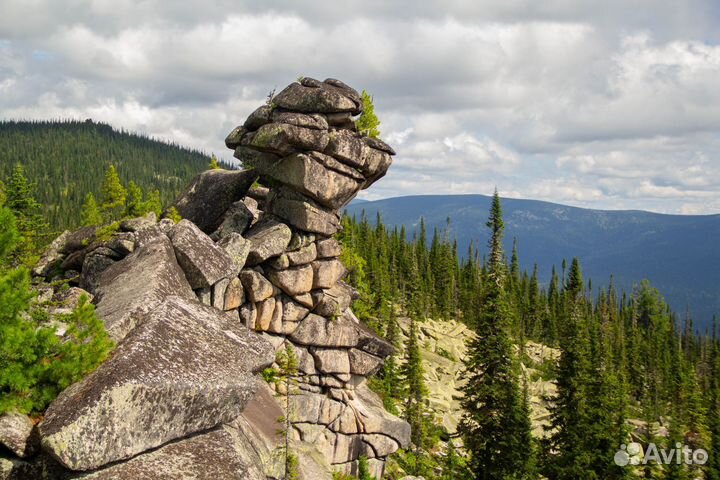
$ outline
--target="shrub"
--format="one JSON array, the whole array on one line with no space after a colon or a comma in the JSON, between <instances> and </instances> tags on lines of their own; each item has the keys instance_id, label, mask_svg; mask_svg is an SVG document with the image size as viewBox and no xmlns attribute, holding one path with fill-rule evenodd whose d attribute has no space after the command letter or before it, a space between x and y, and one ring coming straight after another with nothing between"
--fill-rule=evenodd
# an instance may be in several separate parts
<instances>
[{"instance_id":1,"label":"shrub","mask_svg":"<svg viewBox=\"0 0 720 480\"><path fill-rule=\"evenodd\" d=\"M113 346L87 297L82 297L76 309L62 319L69 327L62 340L56 333L55 327L46 325L47 313L32 306L34 294L30 287L29 272L25 267L10 269L0 267L0 414L12 410L22 413L40 413L65 388L96 368L107 356ZM11 254L16 240L14 219L5 208L0 211L0 231L0 265L5 265L6 256Z\"/></svg>"}]
</instances>

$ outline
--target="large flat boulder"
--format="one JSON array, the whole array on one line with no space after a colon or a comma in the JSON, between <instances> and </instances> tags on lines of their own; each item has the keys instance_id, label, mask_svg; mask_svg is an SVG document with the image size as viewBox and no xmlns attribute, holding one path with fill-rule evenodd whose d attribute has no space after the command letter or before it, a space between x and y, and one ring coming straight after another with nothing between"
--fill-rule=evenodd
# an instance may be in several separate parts
<instances>
[{"instance_id":1,"label":"large flat boulder","mask_svg":"<svg viewBox=\"0 0 720 480\"><path fill-rule=\"evenodd\" d=\"M231 204L243 198L257 178L257 174L249 170L233 170L213 169L201 173L195 177L187 188L178 196L173 205L182 217L193 222L204 232L209 234L215 231L221 223L225 213Z\"/></svg>"},{"instance_id":2,"label":"large flat boulder","mask_svg":"<svg viewBox=\"0 0 720 480\"><path fill-rule=\"evenodd\" d=\"M228 278L237 275L235 263L226 250L218 246L193 223L188 220L184 219L175 226L169 235L179 264L183 270L192 289L208 288L224 278Z\"/></svg>"},{"instance_id":3,"label":"large flat boulder","mask_svg":"<svg viewBox=\"0 0 720 480\"><path fill-rule=\"evenodd\" d=\"M250 242L250 251L247 259L247 263L252 266L263 262L268 259L282 254L288 246L292 237L292 233L289 227L283 223L269 218L266 218L251 228L244 237Z\"/></svg>"},{"instance_id":4,"label":"large flat boulder","mask_svg":"<svg viewBox=\"0 0 720 480\"><path fill-rule=\"evenodd\" d=\"M262 467L262 461L254 447L243 433L236 428L229 426L225 426L216 430L167 445L157 450L143 454L121 463L82 477L85 480L220 480L266 480Z\"/></svg>"},{"instance_id":5,"label":"large flat boulder","mask_svg":"<svg viewBox=\"0 0 720 480\"><path fill-rule=\"evenodd\" d=\"M286 187L281 187L272 192L268 207L271 213L279 217L293 226L307 232L316 233L326 236L332 236L340 230L341 224L339 215L334 211L323 207L311 199Z\"/></svg>"},{"instance_id":6,"label":"large flat boulder","mask_svg":"<svg viewBox=\"0 0 720 480\"><path fill-rule=\"evenodd\" d=\"M300 151L308 151L312 150L321 151L327 147L329 139L328 134L326 130L319 130L312 128L307 128L284 123L270 123L262 126L255 132L247 134L243 140L244 143L246 138L248 138L247 146L266 152L282 155L286 155Z\"/></svg>"},{"instance_id":7,"label":"large flat boulder","mask_svg":"<svg viewBox=\"0 0 720 480\"><path fill-rule=\"evenodd\" d=\"M0 415L0 446L3 446L9 450L16 456L22 458L29 454L33 453L33 443L31 440L34 426L32 421L25 415L9 412L4 414Z\"/></svg>"},{"instance_id":8,"label":"large flat boulder","mask_svg":"<svg viewBox=\"0 0 720 480\"><path fill-rule=\"evenodd\" d=\"M298 112L323 113L350 112L356 112L359 106L349 97L338 89L325 88L318 82L318 88L307 87L298 83L293 83L276 95L273 99L273 103L279 107Z\"/></svg>"},{"instance_id":9,"label":"large flat boulder","mask_svg":"<svg viewBox=\"0 0 720 480\"><path fill-rule=\"evenodd\" d=\"M337 209L349 202L361 188L363 182L347 174L326 167L325 164L330 164L335 160L319 152L311 152L307 154L303 153L293 154L271 164L261 163L255 165L259 173L291 187L309 197L328 208Z\"/></svg>"},{"instance_id":10,"label":"large flat boulder","mask_svg":"<svg viewBox=\"0 0 720 480\"><path fill-rule=\"evenodd\" d=\"M303 345L307 345L321 347L355 347L358 342L358 331L352 323L345 318L341 317L335 320L330 320L314 314L310 314L301 321L298 327L289 338L294 342Z\"/></svg>"},{"instance_id":11,"label":"large flat boulder","mask_svg":"<svg viewBox=\"0 0 720 480\"><path fill-rule=\"evenodd\" d=\"M118 343L141 321L142 316L151 311L167 297L173 295L188 298L196 297L176 259L172 245L167 237L162 236L136 250L133 254L107 268L102 274L96 292L97 314L103 321L110 337Z\"/></svg>"},{"instance_id":12,"label":"large flat boulder","mask_svg":"<svg viewBox=\"0 0 720 480\"><path fill-rule=\"evenodd\" d=\"M388 436L397 442L401 448L406 448L410 443L411 428L409 424L403 420L389 413L383 408L381 399L364 384L355 389L354 396L351 405L355 413L361 432L367 434L380 434Z\"/></svg>"},{"instance_id":13,"label":"large flat boulder","mask_svg":"<svg viewBox=\"0 0 720 480\"><path fill-rule=\"evenodd\" d=\"M238 417L257 389L258 381L253 373L274 362L274 349L269 343L239 324L236 318L195 301L177 297L170 297L146 316L139 326L121 343L112 356L93 373L67 389L52 403L39 427L43 448L65 466L73 470L92 470L117 461L126 459L174 440L227 423Z\"/></svg>"}]
</instances>

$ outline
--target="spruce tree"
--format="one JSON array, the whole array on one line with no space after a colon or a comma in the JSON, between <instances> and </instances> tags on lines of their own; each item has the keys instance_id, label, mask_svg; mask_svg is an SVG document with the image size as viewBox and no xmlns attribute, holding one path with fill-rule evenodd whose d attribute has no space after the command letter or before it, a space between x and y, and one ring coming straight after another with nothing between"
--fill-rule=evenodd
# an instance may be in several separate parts
<instances>
[{"instance_id":1,"label":"spruce tree","mask_svg":"<svg viewBox=\"0 0 720 480\"><path fill-rule=\"evenodd\" d=\"M214 156L216 155L212 155L210 161L209 165L209 169L213 170L218 169L220 169L220 166L216 157Z\"/></svg>"},{"instance_id":2,"label":"spruce tree","mask_svg":"<svg viewBox=\"0 0 720 480\"><path fill-rule=\"evenodd\" d=\"M409 331L404 353L404 362L400 369L400 375L403 381L404 393L403 417L411 426L411 438L417 453L424 446L426 433L424 416L425 412L425 399L427 395L427 391L424 381L424 372L418 337L417 325L415 320L411 318Z\"/></svg>"},{"instance_id":3,"label":"spruce tree","mask_svg":"<svg viewBox=\"0 0 720 480\"><path fill-rule=\"evenodd\" d=\"M470 469L474 478L478 480L495 480L533 478L530 438L530 425L523 397L518 382L519 372L510 336L510 315L507 297L507 270L502 244L504 228L500 198L496 190L494 195L489 220L487 224L491 231L487 269L477 313L476 338L469 343L465 363L466 383L462 389L463 395L461 402L464 411L458 429L463 437L465 447L470 455Z\"/></svg>"},{"instance_id":4,"label":"spruce tree","mask_svg":"<svg viewBox=\"0 0 720 480\"><path fill-rule=\"evenodd\" d=\"M41 206L36 200L34 194L35 184L29 182L25 175L24 168L21 164L16 164L7 182L5 189L5 204L12 212L16 220L16 227L22 238L14 254L16 263L21 262L28 264L33 262L44 243L44 238L47 234L48 225L41 213Z\"/></svg>"},{"instance_id":5,"label":"spruce tree","mask_svg":"<svg viewBox=\"0 0 720 480\"><path fill-rule=\"evenodd\" d=\"M92 192L89 192L86 196L81 211L81 226L94 226L102 224L103 220L95 198Z\"/></svg>"},{"instance_id":6,"label":"spruce tree","mask_svg":"<svg viewBox=\"0 0 720 480\"><path fill-rule=\"evenodd\" d=\"M143 199L144 195L141 188L133 181L129 181L127 189L125 210L123 216L132 218L141 216L146 213Z\"/></svg>"},{"instance_id":7,"label":"spruce tree","mask_svg":"<svg viewBox=\"0 0 720 480\"><path fill-rule=\"evenodd\" d=\"M127 196L127 192L121 183L115 167L111 165L106 172L102 186L102 195L101 212L105 221L110 222L119 219L122 215L125 205Z\"/></svg>"}]
</instances>

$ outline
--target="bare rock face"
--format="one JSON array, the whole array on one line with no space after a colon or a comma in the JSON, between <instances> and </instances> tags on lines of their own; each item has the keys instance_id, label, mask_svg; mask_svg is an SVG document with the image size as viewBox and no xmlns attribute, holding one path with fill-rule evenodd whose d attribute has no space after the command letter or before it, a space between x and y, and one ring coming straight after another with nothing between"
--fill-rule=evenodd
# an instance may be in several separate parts
<instances>
[{"instance_id":1,"label":"bare rock face","mask_svg":"<svg viewBox=\"0 0 720 480\"><path fill-rule=\"evenodd\" d=\"M222 279L230 277L236 274L233 259L227 254L225 250L215 245L213 241L189 220L182 220L173 229L169 235L175 251L178 262L184 271L190 285L194 289L210 287Z\"/></svg>"},{"instance_id":2,"label":"bare rock face","mask_svg":"<svg viewBox=\"0 0 720 480\"><path fill-rule=\"evenodd\" d=\"M239 415L256 390L257 381L253 373L271 364L274 359L274 350L270 345L217 310L180 297L170 297L155 308L117 349L109 360L87 377L63 392L47 411L40 430L43 447L65 466L73 470L91 470L138 454L173 440L229 422Z\"/></svg>"},{"instance_id":3,"label":"bare rock face","mask_svg":"<svg viewBox=\"0 0 720 480\"><path fill-rule=\"evenodd\" d=\"M268 259L279 255L283 253L287 247L291 239L292 235L290 228L286 225L271 219L267 219L261 223L259 223L250 230L245 237L251 243L248 259L249 265L256 265Z\"/></svg>"},{"instance_id":4,"label":"bare rock face","mask_svg":"<svg viewBox=\"0 0 720 480\"><path fill-rule=\"evenodd\" d=\"M167 445L157 450L140 455L120 464L81 477L88 480L117 480L140 479L167 480L187 479L228 480L265 480L266 476L261 469L263 462L245 435L235 427L225 426L218 429Z\"/></svg>"},{"instance_id":5,"label":"bare rock face","mask_svg":"<svg viewBox=\"0 0 720 480\"><path fill-rule=\"evenodd\" d=\"M359 339L357 330L353 324L344 318L340 318L336 320L329 320L316 314L310 314L302 321L291 337L292 341L301 345L306 345L324 347L355 347Z\"/></svg>"},{"instance_id":6,"label":"bare rock face","mask_svg":"<svg viewBox=\"0 0 720 480\"><path fill-rule=\"evenodd\" d=\"M252 171L230 171L218 169L201 172L177 199L173 205L184 219L188 219L204 232L209 234L216 230L222 221L223 216L231 204L241 199L246 193L258 176Z\"/></svg>"},{"instance_id":7,"label":"bare rock face","mask_svg":"<svg viewBox=\"0 0 720 480\"><path fill-rule=\"evenodd\" d=\"M310 88L297 83L293 83L274 97L273 102L278 106L285 109L301 112L336 113L339 112L358 112L358 106L356 102L344 95L340 91L322 86L318 88Z\"/></svg>"},{"instance_id":8,"label":"bare rock face","mask_svg":"<svg viewBox=\"0 0 720 480\"><path fill-rule=\"evenodd\" d=\"M164 236L140 248L131 255L111 266L102 273L97 291L97 313L104 323L110 337L118 343L141 321L143 315L154 309L168 296L195 297L182 270L177 262L173 248L169 240Z\"/></svg>"},{"instance_id":9,"label":"bare rock face","mask_svg":"<svg viewBox=\"0 0 720 480\"><path fill-rule=\"evenodd\" d=\"M14 413L6 413L0 416L0 446L3 446L10 450L15 456L22 458L32 453L33 448L32 435L34 426L31 420L25 415Z\"/></svg>"}]
</instances>

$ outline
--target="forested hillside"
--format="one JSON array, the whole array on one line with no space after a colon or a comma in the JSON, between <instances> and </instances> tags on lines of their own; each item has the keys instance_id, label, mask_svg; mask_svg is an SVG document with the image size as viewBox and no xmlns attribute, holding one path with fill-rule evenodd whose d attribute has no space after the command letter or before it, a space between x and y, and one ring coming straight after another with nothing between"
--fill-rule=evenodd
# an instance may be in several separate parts
<instances>
[{"instance_id":1,"label":"forested hillside","mask_svg":"<svg viewBox=\"0 0 720 480\"><path fill-rule=\"evenodd\" d=\"M645 277L661 290L674 310L682 312L689 308L694 319L703 329L710 326L713 315L720 312L720 270L706 266L720 264L720 252L715 241L720 235L720 215L666 215L640 211L607 211L578 208L535 200L503 199L507 232L505 246L508 252L512 247L513 239L517 239L521 254L519 260L521 268L529 270L537 263L540 284L548 285L553 265L559 269L562 258L580 257L586 278L593 280L596 287L608 283L612 275L616 287L629 291ZM459 253L463 257L470 243L484 246L490 234L484 226L491 198L483 195L429 195L392 198L351 204L346 211L359 216L364 209L371 220L380 212L385 223L391 227L404 225L412 233L422 216L430 233L434 228L447 229L449 238L458 240Z\"/></svg>"},{"instance_id":2,"label":"forested hillside","mask_svg":"<svg viewBox=\"0 0 720 480\"><path fill-rule=\"evenodd\" d=\"M104 174L110 165L114 165L124 185L132 180L145 192L159 191L163 205L173 199L195 174L207 167L211 157L201 152L162 142L145 136L114 129L110 125L89 121L75 121L23 122L9 121L0 122L0 179L7 179L17 162L22 164L29 180L37 184L36 192L37 200L42 204L45 216L54 230L58 230L79 225L80 209L87 193L92 192L98 198Z\"/></svg>"},{"instance_id":3,"label":"forested hillside","mask_svg":"<svg viewBox=\"0 0 720 480\"><path fill-rule=\"evenodd\" d=\"M398 344L397 310L412 318L402 357L388 360L375 387L384 396L388 409L398 407L414 430L414 443L422 447L396 457L406 471L431 477L440 468L444 478L464 478L466 471L459 458L448 464L453 444L439 445L438 420L427 411L427 390L422 383L423 363L418 354L417 336L425 318L456 319L473 329L480 340L469 344L463 377L471 383L465 387L464 414L459 430L473 461L470 478L516 478L538 478L538 472L551 479L697 478L702 469L708 478L717 478L720 469L714 461L702 468L683 465L644 467L644 473L607 462L628 439L672 448L677 442L712 452L720 442L720 384L720 346L715 323L706 335L696 335L690 318L673 313L658 290L645 280L632 291L622 291L611 283L592 288L582 274L581 261L556 259L564 267L553 272L548 288L541 288L536 271L522 271L517 250L505 257L502 247L502 216L493 211L490 248L471 249L461 258L448 232L436 229L428 234L422 220L414 231L386 226L382 218L346 217L342 237L346 249L343 260L350 268L350 280L361 294L354 307L359 316L392 342ZM492 405L498 418L527 418L527 408L518 392L524 388L515 361L532 364L521 349L519 358L508 343L522 346L529 340L560 348L560 362L535 366L557 382L558 392L551 400L550 429L539 439L528 439L526 424L484 422L489 412L474 411L476 405ZM500 441L506 449L490 456L487 446ZM523 451L523 458L508 458L507 449Z\"/></svg>"}]
</instances>

